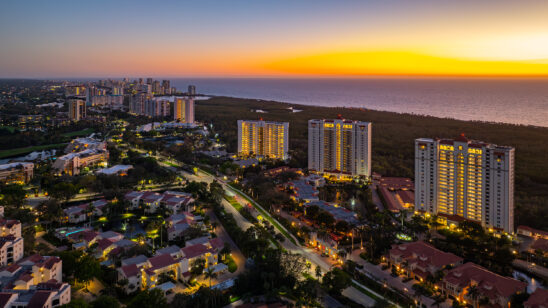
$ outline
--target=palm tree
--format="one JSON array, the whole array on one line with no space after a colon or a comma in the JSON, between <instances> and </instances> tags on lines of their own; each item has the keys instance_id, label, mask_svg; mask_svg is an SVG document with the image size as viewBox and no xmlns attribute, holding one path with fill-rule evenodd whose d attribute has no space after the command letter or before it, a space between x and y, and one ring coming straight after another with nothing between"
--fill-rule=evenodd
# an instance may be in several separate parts
<instances>
[{"instance_id":1,"label":"palm tree","mask_svg":"<svg viewBox=\"0 0 548 308\"><path fill-rule=\"evenodd\" d=\"M476 285L474 285L469 287L467 293L467 297L471 299L473 303L473 307L476 308L478 305L477 301L479 297L480 293L479 290Z\"/></svg>"},{"instance_id":2,"label":"palm tree","mask_svg":"<svg viewBox=\"0 0 548 308\"><path fill-rule=\"evenodd\" d=\"M211 279L217 277L217 275L212 268L213 267L208 267L206 271L204 273L204 277L207 279L209 279L209 288L211 288Z\"/></svg>"},{"instance_id":3,"label":"palm tree","mask_svg":"<svg viewBox=\"0 0 548 308\"><path fill-rule=\"evenodd\" d=\"M89 215L89 224L91 227L92 222L92 218L95 208L95 207L91 201L90 203L86 209L85 212L88 217Z\"/></svg>"}]
</instances>

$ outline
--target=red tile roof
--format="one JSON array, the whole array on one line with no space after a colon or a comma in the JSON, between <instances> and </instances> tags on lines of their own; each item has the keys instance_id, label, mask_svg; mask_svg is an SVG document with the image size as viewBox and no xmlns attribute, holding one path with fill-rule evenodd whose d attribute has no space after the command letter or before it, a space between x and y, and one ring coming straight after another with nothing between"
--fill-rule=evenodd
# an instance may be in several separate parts
<instances>
[{"instance_id":1,"label":"red tile roof","mask_svg":"<svg viewBox=\"0 0 548 308\"><path fill-rule=\"evenodd\" d=\"M18 296L14 293L10 293L0 292L0 307L5 307L7 304L12 298L13 297Z\"/></svg>"},{"instance_id":2,"label":"red tile roof","mask_svg":"<svg viewBox=\"0 0 548 308\"><path fill-rule=\"evenodd\" d=\"M523 304L525 308L544 308L548 307L548 290L539 288L537 288L531 295L527 301Z\"/></svg>"},{"instance_id":3,"label":"red tile roof","mask_svg":"<svg viewBox=\"0 0 548 308\"><path fill-rule=\"evenodd\" d=\"M496 299L497 295L507 299L512 295L518 292L524 291L527 285L526 283L491 272L484 268L476 264L469 262L448 272L443 281L445 283L449 283L464 288L468 286L473 282L477 285L480 293L492 299Z\"/></svg>"},{"instance_id":4,"label":"red tile roof","mask_svg":"<svg viewBox=\"0 0 548 308\"><path fill-rule=\"evenodd\" d=\"M97 242L98 244L98 249L100 249L102 251L106 249L114 243L114 241L107 239L102 239Z\"/></svg>"},{"instance_id":5,"label":"red tile roof","mask_svg":"<svg viewBox=\"0 0 548 308\"><path fill-rule=\"evenodd\" d=\"M224 247L224 243L221 239L217 237L210 240L209 242L212 248L216 250L221 249Z\"/></svg>"},{"instance_id":6,"label":"red tile roof","mask_svg":"<svg viewBox=\"0 0 548 308\"><path fill-rule=\"evenodd\" d=\"M19 265L14 263L14 264L11 265L1 270L4 271L9 271L7 272L13 273L20 269L22 267L20 266Z\"/></svg>"},{"instance_id":7,"label":"red tile roof","mask_svg":"<svg viewBox=\"0 0 548 308\"><path fill-rule=\"evenodd\" d=\"M35 265L39 267L43 267L49 269L53 268L55 264L56 264L62 261L61 260L59 257L53 256L46 256L42 258L41 261L36 263Z\"/></svg>"},{"instance_id":8,"label":"red tile roof","mask_svg":"<svg viewBox=\"0 0 548 308\"><path fill-rule=\"evenodd\" d=\"M121 270L126 277L131 277L135 276L140 273L140 271L136 264L132 264L124 266L123 267L122 265Z\"/></svg>"},{"instance_id":9,"label":"red tile roof","mask_svg":"<svg viewBox=\"0 0 548 308\"><path fill-rule=\"evenodd\" d=\"M43 308L49 299L53 292L50 291L40 290L34 294L28 303L27 308Z\"/></svg>"},{"instance_id":10,"label":"red tile roof","mask_svg":"<svg viewBox=\"0 0 548 308\"><path fill-rule=\"evenodd\" d=\"M88 230L80 232L71 234L68 237L72 240L74 241L83 240L88 243L95 239L98 235L98 232L96 232L92 230Z\"/></svg>"},{"instance_id":11,"label":"red tile roof","mask_svg":"<svg viewBox=\"0 0 548 308\"><path fill-rule=\"evenodd\" d=\"M157 269L166 267L177 263L177 259L176 261L170 254L165 254L157 256L148 259L148 261L151 265L152 270L153 269Z\"/></svg>"},{"instance_id":12,"label":"red tile roof","mask_svg":"<svg viewBox=\"0 0 548 308\"><path fill-rule=\"evenodd\" d=\"M530 232L534 235L533 236L537 235L544 236L548 236L548 232L546 231L535 229L527 226L521 225L517 227L518 231L523 230Z\"/></svg>"},{"instance_id":13,"label":"red tile roof","mask_svg":"<svg viewBox=\"0 0 548 308\"><path fill-rule=\"evenodd\" d=\"M390 256L397 256L405 260L407 260L409 265L416 263L422 267L432 266L438 269L440 269L448 265L454 265L463 261L463 259L451 253L444 252L422 241L416 241L418 242L407 243L399 245L394 245L390 252Z\"/></svg>"},{"instance_id":14,"label":"red tile roof","mask_svg":"<svg viewBox=\"0 0 548 308\"><path fill-rule=\"evenodd\" d=\"M532 243L531 248L531 249L535 250L539 250L544 252L548 252L548 240L543 238L538 238Z\"/></svg>"},{"instance_id":15,"label":"red tile roof","mask_svg":"<svg viewBox=\"0 0 548 308\"><path fill-rule=\"evenodd\" d=\"M181 249L182 252L185 258L193 258L204 254L211 251L204 245L200 244L195 244L197 245L188 246Z\"/></svg>"}]
</instances>

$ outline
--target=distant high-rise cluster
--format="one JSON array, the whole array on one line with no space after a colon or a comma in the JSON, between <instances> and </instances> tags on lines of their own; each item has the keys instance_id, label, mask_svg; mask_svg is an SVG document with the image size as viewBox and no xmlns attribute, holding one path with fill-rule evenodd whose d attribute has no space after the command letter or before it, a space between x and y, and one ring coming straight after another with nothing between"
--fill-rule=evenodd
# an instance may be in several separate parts
<instances>
[{"instance_id":1,"label":"distant high-rise cluster","mask_svg":"<svg viewBox=\"0 0 548 308\"><path fill-rule=\"evenodd\" d=\"M289 122L273 122L260 120L256 121L250 120L238 120L238 154L242 156L257 155L255 156L261 157L284 160L288 158L288 138Z\"/></svg>"},{"instance_id":2,"label":"distant high-rise cluster","mask_svg":"<svg viewBox=\"0 0 548 308\"><path fill-rule=\"evenodd\" d=\"M68 109L69 119L73 121L79 121L85 118L86 118L86 105L84 101L80 99L70 99L68 102Z\"/></svg>"},{"instance_id":3,"label":"distant high-rise cluster","mask_svg":"<svg viewBox=\"0 0 548 308\"><path fill-rule=\"evenodd\" d=\"M145 115L152 117L165 117L170 115L171 113L171 104L169 100L165 98L156 98L154 99L150 99L145 101L144 109L145 113Z\"/></svg>"},{"instance_id":4,"label":"distant high-rise cluster","mask_svg":"<svg viewBox=\"0 0 548 308\"><path fill-rule=\"evenodd\" d=\"M342 180L349 179L356 177L365 177L369 178L371 175L371 123L341 119L333 120L309 120L308 125L308 166L309 170Z\"/></svg>"},{"instance_id":5,"label":"distant high-rise cluster","mask_svg":"<svg viewBox=\"0 0 548 308\"><path fill-rule=\"evenodd\" d=\"M441 219L458 222L459 218L477 222L487 227L494 228L508 232L513 232L514 224L514 148L506 146L499 146L478 141L469 140L464 135L454 139L435 139L421 138L415 140L415 210L438 215Z\"/></svg>"}]
</instances>

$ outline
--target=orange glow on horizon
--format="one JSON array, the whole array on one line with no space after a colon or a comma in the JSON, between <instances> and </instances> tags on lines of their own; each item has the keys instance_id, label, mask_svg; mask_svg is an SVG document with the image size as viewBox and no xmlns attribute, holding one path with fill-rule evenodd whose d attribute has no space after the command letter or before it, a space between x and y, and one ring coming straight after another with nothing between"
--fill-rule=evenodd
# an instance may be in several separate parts
<instances>
[{"instance_id":1,"label":"orange glow on horizon","mask_svg":"<svg viewBox=\"0 0 548 308\"><path fill-rule=\"evenodd\" d=\"M340 52L319 54L274 60L263 65L266 72L291 75L317 75L358 76L399 76L403 75L412 76L444 76L511 77L548 77L548 59L520 61L510 60L486 60L444 57L431 56L412 52L398 51L372 51L368 52Z\"/></svg>"}]
</instances>

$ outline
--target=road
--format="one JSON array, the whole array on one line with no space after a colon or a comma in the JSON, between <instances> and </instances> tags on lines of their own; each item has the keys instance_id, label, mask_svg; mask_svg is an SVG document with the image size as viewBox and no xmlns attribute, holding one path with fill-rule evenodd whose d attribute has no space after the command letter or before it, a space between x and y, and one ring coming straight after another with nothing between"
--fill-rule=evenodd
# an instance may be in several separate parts
<instances>
[{"instance_id":1,"label":"road","mask_svg":"<svg viewBox=\"0 0 548 308\"><path fill-rule=\"evenodd\" d=\"M286 238L286 240L280 243L284 249L292 253L299 254L305 257L308 261L314 265L313 270L318 266L321 268L323 273L328 271L334 266L319 255L312 249L304 247L294 244ZM183 171L178 171L179 175L191 181L204 182L209 183L216 181L221 184L226 193L233 195L243 194L244 193L234 191L223 179L214 176L199 169L196 175ZM244 230L253 225L246 219L229 203L223 199L222 206L229 212L233 214L239 226ZM348 294L348 298L358 303L371 303L375 300L353 288L346 292ZM398 307L400 306L393 302L355 280L352 279L353 283L366 290L379 298L383 298L393 305ZM159 162L167 158L159 156L154 156ZM172 160L170 161L177 165L181 164ZM173 166L165 166L171 168L175 169ZM280 230L275 229L277 233Z\"/></svg>"},{"instance_id":2,"label":"road","mask_svg":"<svg viewBox=\"0 0 548 308\"><path fill-rule=\"evenodd\" d=\"M287 239L280 243L284 249L292 253L299 254L303 256L311 263L316 266L310 268L314 271L317 266L321 268L323 273L328 272L334 265L328 261L330 259L322 257L312 249L293 244L290 240ZM191 175L187 173L185 177L190 180L209 183L215 180L222 185L226 192L237 195L238 193L232 189L221 179L199 170L197 175ZM369 304L376 302L371 298L352 287L345 289L347 295L346 296L354 301L363 305L368 304L365 306L373 306ZM245 224L244 221L250 224L232 205L225 200L222 204L226 210L231 212L239 223ZM354 280L353 281L354 283L378 297L383 299L383 296ZM238 201L246 199L237 198ZM393 304L397 306L394 302Z\"/></svg>"}]
</instances>

